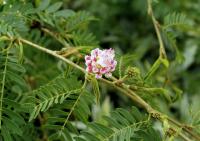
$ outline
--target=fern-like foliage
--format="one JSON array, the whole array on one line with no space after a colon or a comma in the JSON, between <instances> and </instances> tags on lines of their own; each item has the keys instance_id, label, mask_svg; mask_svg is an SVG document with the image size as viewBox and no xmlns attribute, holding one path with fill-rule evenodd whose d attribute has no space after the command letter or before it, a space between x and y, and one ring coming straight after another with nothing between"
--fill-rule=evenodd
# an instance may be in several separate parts
<instances>
[{"instance_id":1,"label":"fern-like foliage","mask_svg":"<svg viewBox=\"0 0 200 141\"><path fill-rule=\"evenodd\" d=\"M164 19L164 27L162 28L166 29L170 27L177 26L186 25L187 23L186 16L184 14L175 12L173 13L171 13L167 15Z\"/></svg>"},{"instance_id":2,"label":"fern-like foliage","mask_svg":"<svg viewBox=\"0 0 200 141\"><path fill-rule=\"evenodd\" d=\"M72 16L71 16L67 22L66 29L67 32L71 32L78 29L81 30L79 29L84 29L86 26L87 28L87 26L91 20L95 20L96 19L87 12L83 11L81 12L79 12Z\"/></svg>"},{"instance_id":3,"label":"fern-like foliage","mask_svg":"<svg viewBox=\"0 0 200 141\"><path fill-rule=\"evenodd\" d=\"M181 13L173 12L175 13L171 13L167 15L164 19L164 25L162 26L163 36L166 42L167 46L169 46L175 51L176 55L176 61L180 63L184 60L182 59L184 59L179 50L176 43L176 35L175 31L174 31L170 28L177 27L181 27L187 25L188 25L188 21L185 15Z\"/></svg>"},{"instance_id":4,"label":"fern-like foliage","mask_svg":"<svg viewBox=\"0 0 200 141\"><path fill-rule=\"evenodd\" d=\"M37 116L41 110L41 112L47 111L53 104L59 104L63 103L64 100L72 94L76 93L80 93L82 90L83 89L80 82L75 79L75 77L67 78L63 75L62 75L60 76L59 76L45 85L31 92L27 93L24 97L23 101L22 101L28 108L32 107L33 111L32 110L30 116L29 121L30 121L37 117Z\"/></svg>"},{"instance_id":5,"label":"fern-like foliage","mask_svg":"<svg viewBox=\"0 0 200 141\"><path fill-rule=\"evenodd\" d=\"M13 54L11 49L13 46L12 42L11 42L8 47L2 47L0 50L0 124L1 138L2 138L6 141L11 141L13 140L13 136L22 135L22 131L21 126L25 124L24 120L19 113L23 111L23 109L20 104L17 103L17 99L19 92L23 90L24 86L26 86L26 84L20 74L24 73L26 71L20 63L19 65L19 61L14 54Z\"/></svg>"},{"instance_id":6,"label":"fern-like foliage","mask_svg":"<svg viewBox=\"0 0 200 141\"><path fill-rule=\"evenodd\" d=\"M45 128L49 130L49 134L50 134L49 140L56 140L58 139L62 141L66 141L67 140L72 141L74 135L78 135L79 134L78 129L81 127L77 126L80 124L81 125L85 123L87 123L89 115L90 115L90 110L89 105L91 105L94 101L94 96L86 90L83 90L82 92L70 95L61 105L58 105L54 108L50 109L49 114L49 116L46 123Z\"/></svg>"},{"instance_id":7,"label":"fern-like foliage","mask_svg":"<svg viewBox=\"0 0 200 141\"><path fill-rule=\"evenodd\" d=\"M73 40L75 46L86 45L91 45L96 46L98 43L96 40L95 36L91 33L89 32L79 30L77 31L72 32Z\"/></svg>"},{"instance_id":8,"label":"fern-like foliage","mask_svg":"<svg viewBox=\"0 0 200 141\"><path fill-rule=\"evenodd\" d=\"M37 13L37 15L34 19L37 21L41 22L42 26L50 26L55 29L62 33L64 32L67 33L71 33L74 31L75 31L87 28L87 24L88 25L90 21L95 20L95 19L92 15L85 11L75 12L72 10L67 9L63 10L59 10L62 5L62 3L60 2L55 3L52 5L51 5L49 0L45 0L40 3L40 4L35 10ZM63 27L64 25L64 29Z\"/></svg>"},{"instance_id":9,"label":"fern-like foliage","mask_svg":"<svg viewBox=\"0 0 200 141\"><path fill-rule=\"evenodd\" d=\"M13 3L9 1L8 0L8 4L4 6L2 11L0 14L1 21L0 22L0 34L8 35L11 36L16 35L14 36L19 36L20 33L24 33L28 31L27 22L30 18L29 15L34 13L35 12L33 8L32 4L28 3L22 3L24 4L17 2Z\"/></svg>"},{"instance_id":10,"label":"fern-like foliage","mask_svg":"<svg viewBox=\"0 0 200 141\"><path fill-rule=\"evenodd\" d=\"M59 139L65 141L63 140L68 140L72 139L72 134L78 133L77 128L78 127L74 127L73 122L77 121L81 121L86 123L90 114L90 110L89 106L94 102L94 96L85 89L85 82L82 87L81 81L77 81L77 77L73 76L67 77L63 74L56 78L45 85L37 89L25 94L21 102L29 109L34 109L30 111L30 116L29 121L30 121L37 117L40 112L47 114L47 120L43 126L48 132L49 136L49 140L55 140Z\"/></svg>"},{"instance_id":11,"label":"fern-like foliage","mask_svg":"<svg viewBox=\"0 0 200 141\"><path fill-rule=\"evenodd\" d=\"M95 18L89 13L85 11L75 12L72 10L67 9L61 10L59 10L63 3L59 2L55 3L51 5L50 1L48 0L43 0L39 5L36 9L35 8L36 13L34 17L32 17L32 21L37 23L41 26L37 27L40 29L41 27L44 28L44 27L49 30L50 28L51 35L55 37L58 41L66 47L67 46L78 46L82 45L87 46L93 46L98 44L98 43L94 35L88 31L87 31L89 22L95 20Z\"/></svg>"},{"instance_id":12,"label":"fern-like foliage","mask_svg":"<svg viewBox=\"0 0 200 141\"><path fill-rule=\"evenodd\" d=\"M175 52L176 54L176 61L179 63L183 62L184 58L182 54L180 52L177 45L176 36L174 32L172 31L163 30L163 35L166 42L167 46L171 47Z\"/></svg>"},{"instance_id":13,"label":"fern-like foliage","mask_svg":"<svg viewBox=\"0 0 200 141\"><path fill-rule=\"evenodd\" d=\"M148 121L148 118L140 113L137 108L133 107L132 107L130 111L120 108L117 109L111 113L111 116L105 116L104 118L107 123L108 124L104 125L99 123L91 123L87 126L89 126L89 130L87 132L83 131L81 136L73 138L77 141L131 141L139 139L137 137L137 136L141 131L146 132L150 125ZM153 136L154 136L154 134L150 135ZM160 137L155 137L158 138Z\"/></svg>"}]
</instances>

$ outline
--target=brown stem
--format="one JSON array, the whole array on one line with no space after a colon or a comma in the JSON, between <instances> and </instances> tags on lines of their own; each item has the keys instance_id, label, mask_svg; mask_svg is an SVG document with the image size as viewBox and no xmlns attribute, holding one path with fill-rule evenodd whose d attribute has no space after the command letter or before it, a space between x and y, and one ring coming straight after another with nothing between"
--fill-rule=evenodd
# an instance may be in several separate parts
<instances>
[{"instance_id":1,"label":"brown stem","mask_svg":"<svg viewBox=\"0 0 200 141\"><path fill-rule=\"evenodd\" d=\"M168 116L168 120L175 125L182 128L184 131L188 133L194 138L198 141L200 141L200 137L192 132L192 131L177 121L169 117Z\"/></svg>"}]
</instances>

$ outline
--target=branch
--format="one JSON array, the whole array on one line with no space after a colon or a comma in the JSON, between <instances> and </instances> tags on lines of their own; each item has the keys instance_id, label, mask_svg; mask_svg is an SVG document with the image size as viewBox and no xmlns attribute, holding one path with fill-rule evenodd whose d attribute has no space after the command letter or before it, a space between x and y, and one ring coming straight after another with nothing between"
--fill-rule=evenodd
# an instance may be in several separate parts
<instances>
[{"instance_id":1,"label":"branch","mask_svg":"<svg viewBox=\"0 0 200 141\"><path fill-rule=\"evenodd\" d=\"M183 125L177 121L169 117L167 117L170 122L177 126L182 128L184 131L188 133L198 141L200 141L200 136L196 135L189 129L188 128L187 126Z\"/></svg>"},{"instance_id":2,"label":"branch","mask_svg":"<svg viewBox=\"0 0 200 141\"><path fill-rule=\"evenodd\" d=\"M110 81L106 79L102 78L99 80L106 83L114 87L123 93L130 98L135 102L141 106L143 108L150 114L154 117L161 121L162 123L162 119L161 116L165 116L170 121L175 121L173 120L164 114L159 112L151 107L150 105L141 98L134 92L128 87L129 86L121 82L121 85L119 85L116 83L114 83L117 79L113 77L111 78L115 81ZM31 42L27 40L21 38L17 39L21 41L21 42L31 46L42 51L55 57L62 60L68 64L81 71L85 74L87 74L86 70L73 62L71 60L67 59L62 56L58 54L54 51L50 50L38 45ZM194 133L187 130L184 130L194 138L198 140L200 138L199 136L194 134ZM175 122L171 122L181 128L184 127L181 123ZM184 139L184 138L181 133L178 135Z\"/></svg>"},{"instance_id":3,"label":"branch","mask_svg":"<svg viewBox=\"0 0 200 141\"><path fill-rule=\"evenodd\" d=\"M73 62L67 59L62 56L58 55L55 51L50 50L38 45L31 42L27 40L21 38L17 39L24 43L36 48L44 52L56 57L57 58L61 59L62 60L68 64L78 69L84 73L86 73L86 70L81 67Z\"/></svg>"}]
</instances>

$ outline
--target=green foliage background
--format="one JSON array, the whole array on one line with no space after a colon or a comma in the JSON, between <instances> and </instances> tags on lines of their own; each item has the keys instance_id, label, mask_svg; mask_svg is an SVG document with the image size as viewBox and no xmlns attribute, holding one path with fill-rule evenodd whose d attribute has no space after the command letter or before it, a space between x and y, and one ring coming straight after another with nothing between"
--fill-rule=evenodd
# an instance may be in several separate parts
<instances>
[{"instance_id":1,"label":"green foliage background","mask_svg":"<svg viewBox=\"0 0 200 141\"><path fill-rule=\"evenodd\" d=\"M165 117L152 117L139 105L109 85L90 76L86 76L79 70L68 64L62 59L55 59L55 54L62 56L84 68L84 56L95 48L115 48L118 64L117 68L113 75L117 78L121 79L133 70L133 77L128 76L123 82L130 86L131 90L141 97L155 109L179 121L198 136L200 132L200 73L200 47L200 34L199 19L200 11L199 7L200 1L196 0L191 1L185 0L158 0L152 0L152 7L160 29L167 57L163 57L159 51L159 44L151 18L148 14L147 0L47 0L2 0L0 8L0 88L1 92L0 119L0 140L9 141L44 141L48 140L63 141L138 141L185 140L190 139L190 135L184 139L178 136L183 127L172 126ZM47 49L54 50L50 53L35 49L31 42ZM175 133L171 133L169 129L175 129ZM196 140L192 136L190 140Z\"/></svg>"}]
</instances>

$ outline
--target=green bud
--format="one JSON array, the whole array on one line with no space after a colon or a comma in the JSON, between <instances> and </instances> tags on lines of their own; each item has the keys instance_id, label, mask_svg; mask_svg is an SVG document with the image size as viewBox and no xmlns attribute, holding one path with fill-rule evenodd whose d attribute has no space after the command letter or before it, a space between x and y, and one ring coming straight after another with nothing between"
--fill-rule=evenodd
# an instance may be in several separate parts
<instances>
[{"instance_id":1,"label":"green bud","mask_svg":"<svg viewBox=\"0 0 200 141\"><path fill-rule=\"evenodd\" d=\"M126 75L128 75L130 77L136 77L140 75L140 70L138 68L134 67L128 67L128 69L126 71Z\"/></svg>"}]
</instances>

